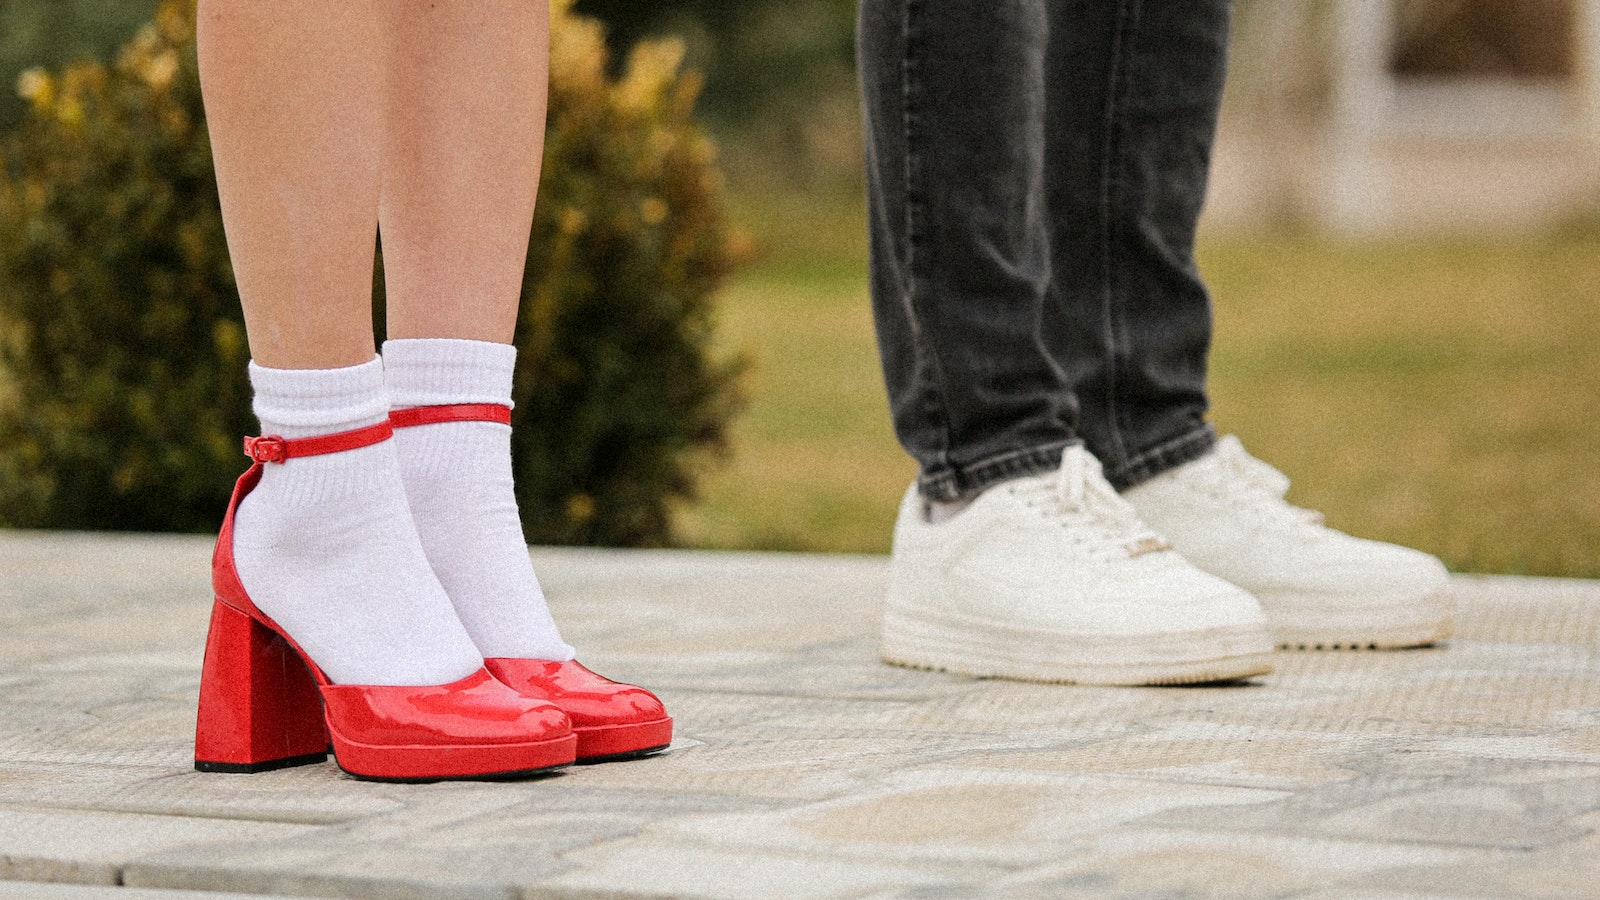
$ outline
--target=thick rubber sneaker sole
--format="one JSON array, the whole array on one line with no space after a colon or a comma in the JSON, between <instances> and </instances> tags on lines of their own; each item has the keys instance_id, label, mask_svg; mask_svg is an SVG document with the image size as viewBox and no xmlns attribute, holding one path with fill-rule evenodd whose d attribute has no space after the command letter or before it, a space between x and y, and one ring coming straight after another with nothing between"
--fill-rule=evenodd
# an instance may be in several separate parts
<instances>
[{"instance_id":1,"label":"thick rubber sneaker sole","mask_svg":"<svg viewBox=\"0 0 1600 900\"><path fill-rule=\"evenodd\" d=\"M1273 641L1265 629L1256 624L1178 632L1128 635L1095 635L1013 626L924 610L891 608L884 615L881 657L890 664L981 677L1003 678L1034 682L1118 686L1152 686L1232 681L1268 673L1272 668Z\"/></svg>"},{"instance_id":2,"label":"thick rubber sneaker sole","mask_svg":"<svg viewBox=\"0 0 1600 900\"><path fill-rule=\"evenodd\" d=\"M1289 650L1375 650L1423 647L1441 642L1454 634L1455 602L1453 590L1448 587L1429 595L1378 605L1340 607L1340 616L1317 611L1317 603L1297 603L1291 598L1264 598L1262 602L1277 646Z\"/></svg>"}]
</instances>

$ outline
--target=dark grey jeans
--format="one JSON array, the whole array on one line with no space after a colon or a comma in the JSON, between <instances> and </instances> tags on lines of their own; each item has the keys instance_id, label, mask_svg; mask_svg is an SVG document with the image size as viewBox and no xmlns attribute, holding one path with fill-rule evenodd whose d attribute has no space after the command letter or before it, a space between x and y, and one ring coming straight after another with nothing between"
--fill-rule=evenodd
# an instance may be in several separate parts
<instances>
[{"instance_id":1,"label":"dark grey jeans","mask_svg":"<svg viewBox=\"0 0 1600 900\"><path fill-rule=\"evenodd\" d=\"M1114 486L1125 488L1206 453L1215 438L1206 421L1205 376L1211 329L1210 299L1193 263L1194 229L1201 209L1226 62L1231 3L1221 0L862 0L857 41L866 120L873 306L896 434L921 466L920 489L929 499L956 500L1000 481L1055 468L1063 447L1080 440L1100 460Z\"/></svg>"}]
</instances>

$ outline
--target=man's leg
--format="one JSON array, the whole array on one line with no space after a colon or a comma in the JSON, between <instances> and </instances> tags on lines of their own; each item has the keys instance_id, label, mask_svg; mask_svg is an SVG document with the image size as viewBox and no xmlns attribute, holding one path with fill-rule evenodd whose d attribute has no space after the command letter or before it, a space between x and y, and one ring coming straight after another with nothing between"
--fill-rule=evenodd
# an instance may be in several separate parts
<instances>
[{"instance_id":1,"label":"man's leg","mask_svg":"<svg viewBox=\"0 0 1600 900\"><path fill-rule=\"evenodd\" d=\"M1437 560L1418 551L1354 538L1321 526L1318 516L1283 502L1288 480L1247 454L1232 437L1219 445L1206 421L1206 362L1211 329L1210 302L1193 260L1195 227L1202 205L1225 72L1230 2L1222 0L1052 0L1050 10L1045 162L1053 273L1045 329L1048 345L1079 400L1078 431L1135 511L1199 568L1246 589L1261 601L1278 643L1296 647L1392 647L1431 643L1450 634L1453 609L1446 572Z\"/></svg>"},{"instance_id":2,"label":"man's leg","mask_svg":"<svg viewBox=\"0 0 1600 900\"><path fill-rule=\"evenodd\" d=\"M986 676L1113 684L1157 684L1241 678L1268 670L1271 645L1258 604L1244 592L1187 564L1147 529L1101 475L1099 463L1074 439L1075 396L1044 332L1052 273L1046 188L1047 58L1053 52L1048 0L1009 0L980 4L864 0L861 9L860 55L867 122L873 294L882 358L898 435L923 468L918 484L906 493L896 526L881 650L889 662ZM925 502L959 500L971 505L933 517Z\"/></svg>"},{"instance_id":3,"label":"man's leg","mask_svg":"<svg viewBox=\"0 0 1600 900\"><path fill-rule=\"evenodd\" d=\"M1053 277L1044 334L1080 405L1077 426L1086 445L1104 464L1108 480L1121 489L1207 453L1215 440L1206 422L1206 365L1211 329L1209 298L1193 261L1194 233L1205 192L1212 141L1224 83L1230 0L1051 0L1045 163Z\"/></svg>"},{"instance_id":4,"label":"man's leg","mask_svg":"<svg viewBox=\"0 0 1600 900\"><path fill-rule=\"evenodd\" d=\"M879 344L897 435L921 467L920 490L933 501L973 495L999 481L1056 468L1062 447L1072 441L1073 400L1061 370L1040 341L1043 303L1051 278L1043 187L1045 115L1044 72L1048 35L1044 0L997 0L991 3L927 3L916 0L863 0L860 7L859 56L866 113L872 292Z\"/></svg>"}]
</instances>

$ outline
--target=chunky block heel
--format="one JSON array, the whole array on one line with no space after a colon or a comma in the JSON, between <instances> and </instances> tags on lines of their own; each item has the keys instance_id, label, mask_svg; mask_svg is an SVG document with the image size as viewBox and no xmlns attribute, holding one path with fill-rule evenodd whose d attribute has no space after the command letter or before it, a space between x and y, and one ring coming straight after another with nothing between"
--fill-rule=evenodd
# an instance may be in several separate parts
<instances>
[{"instance_id":1,"label":"chunky block heel","mask_svg":"<svg viewBox=\"0 0 1600 900\"><path fill-rule=\"evenodd\" d=\"M194 763L199 771L249 773L323 761L330 747L341 769L361 779L399 781L519 777L563 768L574 763L578 740L565 713L553 704L526 697L494 679L485 669L443 686L336 685L273 620L254 605L240 580L233 559L233 523L240 502L259 482L265 464L368 446L392 437L391 426L387 422L353 431L306 439L246 438L246 451L256 463L239 479L213 555L213 584L216 594L201 681Z\"/></svg>"},{"instance_id":2,"label":"chunky block heel","mask_svg":"<svg viewBox=\"0 0 1600 900\"><path fill-rule=\"evenodd\" d=\"M195 746L195 769L207 772L253 773L325 761L329 737L316 684L303 662L282 638L254 619L218 600L214 604L202 673Z\"/></svg>"}]
</instances>

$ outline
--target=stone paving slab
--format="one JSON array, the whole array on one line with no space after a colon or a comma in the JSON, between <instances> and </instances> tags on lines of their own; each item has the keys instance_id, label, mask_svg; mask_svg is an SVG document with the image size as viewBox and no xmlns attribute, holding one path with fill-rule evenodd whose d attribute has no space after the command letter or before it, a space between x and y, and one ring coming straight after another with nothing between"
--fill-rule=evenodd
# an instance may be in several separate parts
<instances>
[{"instance_id":1,"label":"stone paving slab","mask_svg":"<svg viewBox=\"0 0 1600 900\"><path fill-rule=\"evenodd\" d=\"M248 776L194 773L190 741L209 604L207 538L0 532L0 897L82 900L254 896L417 898L652 897L1600 897L1600 582L1459 576L1460 635L1442 648L1382 653L1281 654L1276 672L1242 685L1135 689L1040 686L904 670L877 662L874 636L887 565L878 557L534 549L533 554L559 620L592 667L657 689L677 719L677 739L667 755L511 783L374 784L352 780L330 764Z\"/></svg>"},{"instance_id":2,"label":"stone paving slab","mask_svg":"<svg viewBox=\"0 0 1600 900\"><path fill-rule=\"evenodd\" d=\"M0 900L263 900L270 895L243 894L232 892L188 891L163 888L146 889L132 887L13 881L0 881ZM285 895L278 895L271 900L284 900ZM309 900L309 898L289 898L289 900Z\"/></svg>"}]
</instances>

